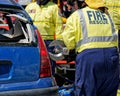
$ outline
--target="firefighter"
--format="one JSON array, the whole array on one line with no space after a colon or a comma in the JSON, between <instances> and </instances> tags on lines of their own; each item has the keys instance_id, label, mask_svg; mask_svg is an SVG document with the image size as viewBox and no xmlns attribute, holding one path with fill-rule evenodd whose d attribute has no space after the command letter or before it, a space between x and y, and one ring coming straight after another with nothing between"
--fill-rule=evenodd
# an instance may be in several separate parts
<instances>
[{"instance_id":1,"label":"firefighter","mask_svg":"<svg viewBox=\"0 0 120 96\"><path fill-rule=\"evenodd\" d=\"M116 29L120 30L120 0L103 0L105 4L108 8L108 10L115 24L116 28Z\"/></svg>"},{"instance_id":2,"label":"firefighter","mask_svg":"<svg viewBox=\"0 0 120 96\"><path fill-rule=\"evenodd\" d=\"M118 66L119 62L118 47L118 40L117 31L114 26L113 22L107 10L109 8L106 8L103 1L101 0L77 0L79 9L77 10L72 14L68 17L64 31L62 34L62 37L65 44L68 49L71 50L75 49L77 54L75 62L76 62L75 82L75 96L116 96L117 91L119 82L119 75Z\"/></svg>"},{"instance_id":3,"label":"firefighter","mask_svg":"<svg viewBox=\"0 0 120 96\"><path fill-rule=\"evenodd\" d=\"M54 48L55 47L48 47L48 46L53 40L57 38L56 36L62 32L62 23L61 12L60 14L59 9L57 5L57 4L54 3L49 0L35 0L37 1L29 4L28 4L26 8L25 9L32 19L35 25L38 29L40 33L41 34L43 39L45 42L47 48L49 52L52 52ZM53 73L54 75L55 62L51 60L53 68Z\"/></svg>"},{"instance_id":4,"label":"firefighter","mask_svg":"<svg viewBox=\"0 0 120 96\"><path fill-rule=\"evenodd\" d=\"M119 37L119 49L120 47L120 0L104 0L105 5L109 8L109 12L114 22L115 26L118 31Z\"/></svg>"},{"instance_id":5,"label":"firefighter","mask_svg":"<svg viewBox=\"0 0 120 96\"><path fill-rule=\"evenodd\" d=\"M74 11L78 9L78 6L76 0L73 2L70 1L72 0L62 0L62 4L63 2L61 9L62 9L62 13L63 17L62 19L65 24L67 20L67 19Z\"/></svg>"}]
</instances>

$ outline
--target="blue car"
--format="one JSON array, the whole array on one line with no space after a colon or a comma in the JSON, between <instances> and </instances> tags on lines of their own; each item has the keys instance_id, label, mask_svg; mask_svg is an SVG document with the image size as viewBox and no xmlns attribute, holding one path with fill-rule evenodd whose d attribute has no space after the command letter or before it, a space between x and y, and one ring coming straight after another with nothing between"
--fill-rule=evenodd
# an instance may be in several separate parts
<instances>
[{"instance_id":1,"label":"blue car","mask_svg":"<svg viewBox=\"0 0 120 96\"><path fill-rule=\"evenodd\" d=\"M58 88L58 87L54 78L51 73L51 68L50 59L47 51L43 41L41 37L40 33L35 26L34 26L32 21L28 14L25 12L24 8L13 0L0 0L0 96L57 96Z\"/></svg>"}]
</instances>

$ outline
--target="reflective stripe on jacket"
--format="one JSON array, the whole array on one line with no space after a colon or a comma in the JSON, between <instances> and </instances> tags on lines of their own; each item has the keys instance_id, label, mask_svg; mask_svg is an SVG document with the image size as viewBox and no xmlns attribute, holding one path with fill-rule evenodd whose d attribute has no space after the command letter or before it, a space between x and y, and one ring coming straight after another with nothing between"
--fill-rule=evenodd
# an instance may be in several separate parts
<instances>
[{"instance_id":1,"label":"reflective stripe on jacket","mask_svg":"<svg viewBox=\"0 0 120 96\"><path fill-rule=\"evenodd\" d=\"M116 28L120 30L120 0L103 0L105 4L108 8L110 14L115 24Z\"/></svg>"},{"instance_id":2,"label":"reflective stripe on jacket","mask_svg":"<svg viewBox=\"0 0 120 96\"><path fill-rule=\"evenodd\" d=\"M118 45L117 38L117 34L112 21L110 17L106 14L102 12L99 10L89 9L91 8L87 7L75 12L68 18L65 29L62 35L65 43L69 50L70 49L76 49L77 52L80 52L86 49L97 48L102 48L113 47Z\"/></svg>"},{"instance_id":3,"label":"reflective stripe on jacket","mask_svg":"<svg viewBox=\"0 0 120 96\"><path fill-rule=\"evenodd\" d=\"M34 23L40 32L44 40L53 40L55 39L55 35L60 34L62 31L62 18L59 13L59 9L56 3L55 5L53 2L49 2L45 5L43 5L39 6L35 1L34 3L30 3L25 9L30 16L34 22Z\"/></svg>"}]
</instances>

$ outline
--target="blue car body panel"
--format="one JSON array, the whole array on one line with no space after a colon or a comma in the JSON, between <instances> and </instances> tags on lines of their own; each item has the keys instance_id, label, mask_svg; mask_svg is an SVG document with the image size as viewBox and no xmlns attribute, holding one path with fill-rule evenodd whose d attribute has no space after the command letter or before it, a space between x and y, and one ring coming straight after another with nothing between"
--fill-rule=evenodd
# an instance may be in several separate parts
<instances>
[{"instance_id":1,"label":"blue car body panel","mask_svg":"<svg viewBox=\"0 0 120 96\"><path fill-rule=\"evenodd\" d=\"M38 36L35 31L36 30L37 30L33 24L32 20L22 7L17 3L13 1L15 0L0 0L0 13L3 17L4 15L7 17L4 17L6 21L8 20L9 22L10 23L6 25L9 26L8 31L0 30L0 96L57 96L58 88L58 87L56 84L54 77L50 75L41 78L40 75L42 63L43 64L45 64L44 61L49 60L49 57L46 58L42 57L40 48L39 43L43 42L42 41L38 43ZM17 23L19 26L17 26L18 30L17 31L18 33L23 32L23 34L18 36L19 37L8 37L12 35L8 32L12 32L11 31L10 29L15 28L16 23L13 23L14 21L12 17L16 18L19 22L19 24ZM20 31L22 30L19 31L20 26L22 26L21 28L24 30ZM45 59L41 63L41 58ZM15 29L13 29L13 34L15 31ZM7 35L3 33L5 32L8 34ZM23 19L24 17L26 21L23 20ZM22 16L23 18L19 18ZM49 69L47 70L50 70L50 68L48 67ZM45 65L43 65L44 68ZM1 29L1 24L0 27ZM10 16L11 14L11 18Z\"/></svg>"},{"instance_id":2,"label":"blue car body panel","mask_svg":"<svg viewBox=\"0 0 120 96\"><path fill-rule=\"evenodd\" d=\"M3 91L18 90L22 90L31 89L35 89L42 88L40 89L44 88L48 88L54 85L52 83L53 79L51 78L42 78L44 79L40 79L36 81L27 82L23 82L19 83L21 82L17 83L11 83L1 84L0 89L1 93Z\"/></svg>"},{"instance_id":3,"label":"blue car body panel","mask_svg":"<svg viewBox=\"0 0 120 96\"><path fill-rule=\"evenodd\" d=\"M44 88L53 86L53 78L49 77L50 78L44 78L40 79L39 77L40 71L40 56L38 47L8 47L10 46L6 47L5 46L0 48L0 62L4 62L2 63L0 63L0 91L13 90L19 89L20 90L25 89L40 88ZM3 63L9 61L12 63Z\"/></svg>"},{"instance_id":4,"label":"blue car body panel","mask_svg":"<svg viewBox=\"0 0 120 96\"><path fill-rule=\"evenodd\" d=\"M0 62L3 62L3 60L10 61L11 63L12 64L7 63L3 64L0 64L0 68L2 71L0 73L0 85L2 82L2 84L6 82L8 83L9 82L17 82L32 81L37 80L39 78L40 66L40 58L39 51L37 47L1 47L0 50ZM7 71L6 69L7 67ZM9 72L8 70L9 68Z\"/></svg>"}]
</instances>

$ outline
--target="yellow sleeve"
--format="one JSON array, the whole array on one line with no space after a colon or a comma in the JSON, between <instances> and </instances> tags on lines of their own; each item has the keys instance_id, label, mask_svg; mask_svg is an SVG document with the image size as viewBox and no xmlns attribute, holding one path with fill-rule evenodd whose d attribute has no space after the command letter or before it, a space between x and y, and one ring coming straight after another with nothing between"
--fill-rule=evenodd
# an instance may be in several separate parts
<instances>
[{"instance_id":1,"label":"yellow sleeve","mask_svg":"<svg viewBox=\"0 0 120 96\"><path fill-rule=\"evenodd\" d=\"M35 19L35 15L36 7L36 2L32 3L31 3L26 6L25 10L29 15L32 19L33 21Z\"/></svg>"},{"instance_id":2,"label":"yellow sleeve","mask_svg":"<svg viewBox=\"0 0 120 96\"><path fill-rule=\"evenodd\" d=\"M66 26L62 34L62 37L65 44L69 50L71 50L75 48L75 36L76 30L76 26L75 22L76 22L74 18L74 17L73 13L70 17L68 17L66 24Z\"/></svg>"},{"instance_id":3,"label":"yellow sleeve","mask_svg":"<svg viewBox=\"0 0 120 96\"><path fill-rule=\"evenodd\" d=\"M119 29L120 31L120 0L104 0L105 5L108 7L108 10L114 22L116 29Z\"/></svg>"},{"instance_id":4,"label":"yellow sleeve","mask_svg":"<svg viewBox=\"0 0 120 96\"><path fill-rule=\"evenodd\" d=\"M56 39L62 39L61 33L63 32L63 24L62 17L60 11L60 10L56 4L54 11L53 12L53 19L55 26L55 31Z\"/></svg>"}]
</instances>

